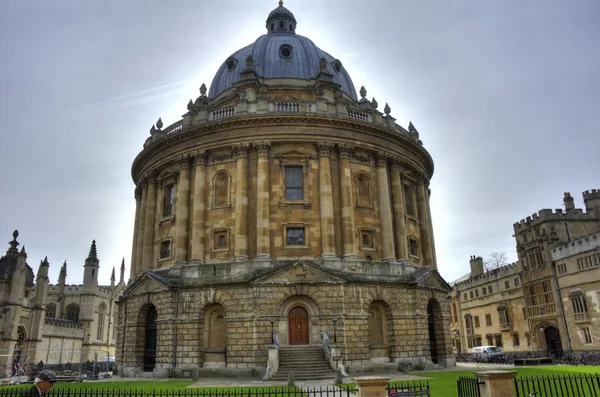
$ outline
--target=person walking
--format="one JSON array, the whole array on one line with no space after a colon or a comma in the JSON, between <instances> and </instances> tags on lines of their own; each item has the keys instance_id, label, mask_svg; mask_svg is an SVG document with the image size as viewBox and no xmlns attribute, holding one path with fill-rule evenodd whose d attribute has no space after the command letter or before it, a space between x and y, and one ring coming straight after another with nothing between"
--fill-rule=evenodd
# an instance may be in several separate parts
<instances>
[{"instance_id":1,"label":"person walking","mask_svg":"<svg viewBox=\"0 0 600 397\"><path fill-rule=\"evenodd\" d=\"M34 386L22 394L22 397L43 397L52 387L56 380L54 372L47 370L39 373L36 377L34 381Z\"/></svg>"}]
</instances>

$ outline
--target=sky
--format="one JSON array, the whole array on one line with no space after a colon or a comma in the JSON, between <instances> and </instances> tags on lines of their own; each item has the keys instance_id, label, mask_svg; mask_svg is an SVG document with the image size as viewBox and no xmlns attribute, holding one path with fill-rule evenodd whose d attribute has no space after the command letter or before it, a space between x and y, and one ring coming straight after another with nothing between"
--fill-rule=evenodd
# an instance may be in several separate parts
<instances>
[{"instance_id":1,"label":"sky","mask_svg":"<svg viewBox=\"0 0 600 397\"><path fill-rule=\"evenodd\" d=\"M376 97L381 110L387 101L397 122L406 127L412 120L436 165L431 184L431 205L439 272L450 282L469 271L469 255L487 256L492 252L506 252L510 261L516 261L512 224L544 208L562 208L563 192L571 191L578 207L583 207L581 191L600 187L600 112L600 3L596 0L454 0L286 0L283 4L296 15L298 34L309 37L322 49L341 60L358 90L364 84L369 99ZM202 83L209 86L219 66L232 53L264 34L267 14L278 5L276 0L52 0L2 0L0 15L0 209L0 252L6 251L14 229L19 229L19 242L25 245L29 264L36 273L40 262L46 255L50 263L50 282L56 284L61 263L67 260L67 283L82 283L83 265L93 239L97 240L101 284L108 284L112 267L119 268L123 256L129 273L135 206L131 164L159 116L168 125L179 120Z\"/></svg>"}]
</instances>

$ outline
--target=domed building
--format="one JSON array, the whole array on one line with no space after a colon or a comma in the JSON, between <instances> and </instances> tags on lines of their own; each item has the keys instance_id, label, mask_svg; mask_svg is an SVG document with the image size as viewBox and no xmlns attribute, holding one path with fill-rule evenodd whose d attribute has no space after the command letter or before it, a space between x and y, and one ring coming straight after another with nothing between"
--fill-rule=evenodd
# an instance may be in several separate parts
<instances>
[{"instance_id":1,"label":"domed building","mask_svg":"<svg viewBox=\"0 0 600 397\"><path fill-rule=\"evenodd\" d=\"M286 379L289 370L298 378L318 376L307 368L293 367L293 356L314 357L309 367L318 368L317 362L323 361L322 375L339 366L352 373L374 368L396 370L399 364L453 364L449 327L448 286L437 271L428 186L435 166L411 122L407 130L396 123L387 104L381 112L375 99L368 100L363 86L358 97L352 79L340 60L317 47L311 40L296 33L297 20L281 3L266 18L267 33L225 59L208 88L202 83L199 97L189 101L184 118L165 128L159 118L131 168L135 188L136 210L130 283L119 303L118 362L122 376L187 376L204 373L257 374Z\"/></svg>"}]
</instances>

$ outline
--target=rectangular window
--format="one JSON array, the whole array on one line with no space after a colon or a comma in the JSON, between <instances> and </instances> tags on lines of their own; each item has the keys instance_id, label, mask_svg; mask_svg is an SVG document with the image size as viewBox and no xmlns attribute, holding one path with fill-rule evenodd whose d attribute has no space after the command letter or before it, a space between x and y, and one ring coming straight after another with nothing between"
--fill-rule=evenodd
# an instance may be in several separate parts
<instances>
[{"instance_id":1,"label":"rectangular window","mask_svg":"<svg viewBox=\"0 0 600 397\"><path fill-rule=\"evenodd\" d=\"M514 284L516 287L520 285L520 280L517 276L515 279L514 277Z\"/></svg>"},{"instance_id":2,"label":"rectangular window","mask_svg":"<svg viewBox=\"0 0 600 397\"><path fill-rule=\"evenodd\" d=\"M488 293L490 294L494 293L493 292L492 286L488 286Z\"/></svg>"},{"instance_id":3,"label":"rectangular window","mask_svg":"<svg viewBox=\"0 0 600 397\"><path fill-rule=\"evenodd\" d=\"M286 246L305 246L305 229L303 228L289 227L291 228L286 228Z\"/></svg>"},{"instance_id":4,"label":"rectangular window","mask_svg":"<svg viewBox=\"0 0 600 397\"><path fill-rule=\"evenodd\" d=\"M585 344L590 344L592 343L592 339L591 334L589 328L582 328L583 332L585 341Z\"/></svg>"},{"instance_id":5,"label":"rectangular window","mask_svg":"<svg viewBox=\"0 0 600 397\"><path fill-rule=\"evenodd\" d=\"M485 287L483 288L482 289L482 295L484 295L484 297L487 293L487 289Z\"/></svg>"},{"instance_id":6,"label":"rectangular window","mask_svg":"<svg viewBox=\"0 0 600 397\"><path fill-rule=\"evenodd\" d=\"M491 314L486 314L485 316L486 322L486 326L492 326L492 319Z\"/></svg>"},{"instance_id":7,"label":"rectangular window","mask_svg":"<svg viewBox=\"0 0 600 397\"><path fill-rule=\"evenodd\" d=\"M467 300L468 298L466 291L463 295L464 296L464 300Z\"/></svg>"},{"instance_id":8,"label":"rectangular window","mask_svg":"<svg viewBox=\"0 0 600 397\"><path fill-rule=\"evenodd\" d=\"M495 346L498 347L503 347L502 339L502 335L500 334L495 334L494 336L495 342Z\"/></svg>"},{"instance_id":9,"label":"rectangular window","mask_svg":"<svg viewBox=\"0 0 600 397\"><path fill-rule=\"evenodd\" d=\"M587 313L587 307L585 299L586 298L582 295L579 295L571 297L574 313L578 314L579 313Z\"/></svg>"},{"instance_id":10,"label":"rectangular window","mask_svg":"<svg viewBox=\"0 0 600 397\"><path fill-rule=\"evenodd\" d=\"M474 297L474 295L473 291L470 291L469 294L471 299L475 298Z\"/></svg>"},{"instance_id":11,"label":"rectangular window","mask_svg":"<svg viewBox=\"0 0 600 397\"><path fill-rule=\"evenodd\" d=\"M584 259L580 258L578 259L577 260L578 265L578 269L581 269L579 270L583 269L584 265L583 267L583 260Z\"/></svg>"},{"instance_id":12,"label":"rectangular window","mask_svg":"<svg viewBox=\"0 0 600 397\"><path fill-rule=\"evenodd\" d=\"M494 339L492 334L487 334L486 337L486 345L491 346L495 345L494 344Z\"/></svg>"},{"instance_id":13,"label":"rectangular window","mask_svg":"<svg viewBox=\"0 0 600 397\"><path fill-rule=\"evenodd\" d=\"M474 322L475 328L479 328L480 326L479 316L474 316Z\"/></svg>"},{"instance_id":14,"label":"rectangular window","mask_svg":"<svg viewBox=\"0 0 600 397\"><path fill-rule=\"evenodd\" d=\"M408 185L404 185L404 193L405 205L406 215L415 217L415 211L413 195L413 190L412 186Z\"/></svg>"},{"instance_id":15,"label":"rectangular window","mask_svg":"<svg viewBox=\"0 0 600 397\"><path fill-rule=\"evenodd\" d=\"M473 346L473 339L474 338L471 337L467 338L468 346L468 348L472 348Z\"/></svg>"},{"instance_id":16,"label":"rectangular window","mask_svg":"<svg viewBox=\"0 0 600 397\"><path fill-rule=\"evenodd\" d=\"M285 188L286 186L285 196L286 200L303 200L303 166L285 166Z\"/></svg>"},{"instance_id":17,"label":"rectangular window","mask_svg":"<svg viewBox=\"0 0 600 397\"><path fill-rule=\"evenodd\" d=\"M408 240L409 246L409 252L411 256L415 257L419 257L418 247L418 243L417 240L413 238L409 238Z\"/></svg>"},{"instance_id":18,"label":"rectangular window","mask_svg":"<svg viewBox=\"0 0 600 397\"><path fill-rule=\"evenodd\" d=\"M595 265L598 266L600 266L600 254L594 254L595 261Z\"/></svg>"},{"instance_id":19,"label":"rectangular window","mask_svg":"<svg viewBox=\"0 0 600 397\"><path fill-rule=\"evenodd\" d=\"M512 336L513 346L518 346L520 345L519 334L517 333L513 333Z\"/></svg>"},{"instance_id":20,"label":"rectangular window","mask_svg":"<svg viewBox=\"0 0 600 397\"><path fill-rule=\"evenodd\" d=\"M561 274L565 274L567 272L566 267L566 263L562 263L558 265L558 273Z\"/></svg>"},{"instance_id":21,"label":"rectangular window","mask_svg":"<svg viewBox=\"0 0 600 397\"><path fill-rule=\"evenodd\" d=\"M222 229L218 230L214 230L213 233L213 245L212 249L215 250L227 250L229 247L229 231L226 229Z\"/></svg>"},{"instance_id":22,"label":"rectangular window","mask_svg":"<svg viewBox=\"0 0 600 397\"><path fill-rule=\"evenodd\" d=\"M506 289L510 289L510 282L511 281L507 280L505 282L505 287Z\"/></svg>"},{"instance_id":23,"label":"rectangular window","mask_svg":"<svg viewBox=\"0 0 600 397\"><path fill-rule=\"evenodd\" d=\"M171 242L172 241L168 240L160 243L160 259L167 259L171 257Z\"/></svg>"},{"instance_id":24,"label":"rectangular window","mask_svg":"<svg viewBox=\"0 0 600 397\"><path fill-rule=\"evenodd\" d=\"M526 310L524 306L522 309L522 314L524 319L527 319Z\"/></svg>"},{"instance_id":25,"label":"rectangular window","mask_svg":"<svg viewBox=\"0 0 600 397\"><path fill-rule=\"evenodd\" d=\"M475 296L478 297L479 297L479 291L477 288L475 291Z\"/></svg>"},{"instance_id":26,"label":"rectangular window","mask_svg":"<svg viewBox=\"0 0 600 397\"><path fill-rule=\"evenodd\" d=\"M510 325L509 317L508 315L508 311L506 310L499 310L499 318L501 326L506 326Z\"/></svg>"},{"instance_id":27,"label":"rectangular window","mask_svg":"<svg viewBox=\"0 0 600 397\"><path fill-rule=\"evenodd\" d=\"M361 230L361 248L370 248L370 249L374 248L374 232L371 230Z\"/></svg>"},{"instance_id":28,"label":"rectangular window","mask_svg":"<svg viewBox=\"0 0 600 397\"><path fill-rule=\"evenodd\" d=\"M482 346L482 340L481 336L476 336L474 339L474 346Z\"/></svg>"},{"instance_id":29,"label":"rectangular window","mask_svg":"<svg viewBox=\"0 0 600 397\"><path fill-rule=\"evenodd\" d=\"M164 187L163 192L163 210L162 212L164 217L172 216L174 212L175 189L175 184L171 184Z\"/></svg>"}]
</instances>

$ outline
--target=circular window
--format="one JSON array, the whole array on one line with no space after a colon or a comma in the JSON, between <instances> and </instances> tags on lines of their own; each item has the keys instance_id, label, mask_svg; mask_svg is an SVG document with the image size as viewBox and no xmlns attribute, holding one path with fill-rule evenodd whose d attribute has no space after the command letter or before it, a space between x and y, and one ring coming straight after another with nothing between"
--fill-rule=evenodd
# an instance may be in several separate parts
<instances>
[{"instance_id":1,"label":"circular window","mask_svg":"<svg viewBox=\"0 0 600 397\"><path fill-rule=\"evenodd\" d=\"M227 69L230 71L234 69L237 63L237 62L235 58L228 58L226 62Z\"/></svg>"},{"instance_id":2,"label":"circular window","mask_svg":"<svg viewBox=\"0 0 600 397\"><path fill-rule=\"evenodd\" d=\"M279 48L279 56L285 59L291 58L292 54L292 46L285 44Z\"/></svg>"},{"instance_id":3,"label":"circular window","mask_svg":"<svg viewBox=\"0 0 600 397\"><path fill-rule=\"evenodd\" d=\"M341 71L342 67L342 65L340 61L339 60L335 60L333 64L334 69L338 74Z\"/></svg>"}]
</instances>

